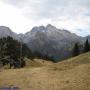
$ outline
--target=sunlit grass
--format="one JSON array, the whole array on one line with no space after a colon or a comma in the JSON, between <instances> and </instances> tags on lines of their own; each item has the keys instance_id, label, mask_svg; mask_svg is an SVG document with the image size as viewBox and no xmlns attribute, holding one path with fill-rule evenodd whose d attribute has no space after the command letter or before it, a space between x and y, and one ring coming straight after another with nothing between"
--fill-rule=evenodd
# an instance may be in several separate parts
<instances>
[{"instance_id":1,"label":"sunlit grass","mask_svg":"<svg viewBox=\"0 0 90 90\"><path fill-rule=\"evenodd\" d=\"M7 86L17 86L21 88L21 90L90 90L90 53L85 53L87 54L83 54L74 58L72 58L68 60L57 63L54 64L49 62L50 63L48 66L46 61L44 65L43 64L43 63L39 61L38 60L38 64L32 61L32 65L30 62L31 67L30 68L29 63L28 61L28 66L22 69L18 69L12 70L14 69L5 70L1 71L0 74L0 87ZM33 64L35 63L36 65Z\"/></svg>"}]
</instances>

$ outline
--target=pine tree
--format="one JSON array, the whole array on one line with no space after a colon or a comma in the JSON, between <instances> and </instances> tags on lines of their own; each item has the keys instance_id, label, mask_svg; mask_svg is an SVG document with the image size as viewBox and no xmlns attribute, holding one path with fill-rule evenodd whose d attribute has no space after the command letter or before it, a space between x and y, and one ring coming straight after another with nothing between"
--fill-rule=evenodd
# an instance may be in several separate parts
<instances>
[{"instance_id":1,"label":"pine tree","mask_svg":"<svg viewBox=\"0 0 90 90\"><path fill-rule=\"evenodd\" d=\"M90 47L88 39L87 39L84 45L84 52L86 52L90 51Z\"/></svg>"},{"instance_id":2,"label":"pine tree","mask_svg":"<svg viewBox=\"0 0 90 90\"><path fill-rule=\"evenodd\" d=\"M9 36L7 37L1 38L0 41L0 64L7 65L5 64L10 64L10 67L14 66L16 68L20 67L24 67L25 65L25 61L23 59L26 57L33 59L34 57L33 53L31 51L26 44L22 43L22 52L21 51L21 42L18 41L13 39L13 38ZM22 53L22 55L20 54ZM22 57L22 61L21 59Z\"/></svg>"},{"instance_id":3,"label":"pine tree","mask_svg":"<svg viewBox=\"0 0 90 90\"><path fill-rule=\"evenodd\" d=\"M81 53L80 52L79 48L78 43L76 43L73 49L73 56L77 56Z\"/></svg>"}]
</instances>

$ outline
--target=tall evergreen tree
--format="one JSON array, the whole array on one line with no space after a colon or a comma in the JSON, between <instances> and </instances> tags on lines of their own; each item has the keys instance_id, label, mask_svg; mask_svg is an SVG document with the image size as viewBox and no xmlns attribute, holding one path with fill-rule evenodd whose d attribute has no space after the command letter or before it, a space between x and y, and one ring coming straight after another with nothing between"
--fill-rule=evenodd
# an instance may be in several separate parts
<instances>
[{"instance_id":1,"label":"tall evergreen tree","mask_svg":"<svg viewBox=\"0 0 90 90\"><path fill-rule=\"evenodd\" d=\"M73 49L73 54L72 52L73 56L78 56L80 53L80 51L78 43L76 43Z\"/></svg>"},{"instance_id":2,"label":"tall evergreen tree","mask_svg":"<svg viewBox=\"0 0 90 90\"><path fill-rule=\"evenodd\" d=\"M84 45L84 52L86 52L90 51L90 47L88 39L87 39Z\"/></svg>"},{"instance_id":3,"label":"tall evergreen tree","mask_svg":"<svg viewBox=\"0 0 90 90\"><path fill-rule=\"evenodd\" d=\"M15 40L11 37L6 37L1 39L0 40L0 63L4 65L9 64L10 64L10 67L15 66L15 68L20 67L24 67L25 65L25 61L23 60L25 56L26 57L33 59L33 54L29 48L27 47L28 46L22 43L22 48L21 48L21 44L19 41ZM22 56L21 58L21 54L22 53ZM21 50L22 49L22 52L21 51Z\"/></svg>"}]
</instances>

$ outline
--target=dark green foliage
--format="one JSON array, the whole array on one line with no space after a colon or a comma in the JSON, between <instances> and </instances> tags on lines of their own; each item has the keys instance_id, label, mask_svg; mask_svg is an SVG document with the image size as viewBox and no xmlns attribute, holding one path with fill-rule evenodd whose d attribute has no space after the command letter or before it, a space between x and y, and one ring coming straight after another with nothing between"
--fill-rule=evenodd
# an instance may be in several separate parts
<instances>
[{"instance_id":1,"label":"dark green foliage","mask_svg":"<svg viewBox=\"0 0 90 90\"><path fill-rule=\"evenodd\" d=\"M34 52L34 56L35 58L44 59L48 61L51 60L49 61L56 62L53 57L52 55L51 57L47 55L44 55L38 52Z\"/></svg>"},{"instance_id":2,"label":"dark green foliage","mask_svg":"<svg viewBox=\"0 0 90 90\"><path fill-rule=\"evenodd\" d=\"M90 51L90 47L88 39L87 39L84 45L84 52L86 52Z\"/></svg>"},{"instance_id":3,"label":"dark green foliage","mask_svg":"<svg viewBox=\"0 0 90 90\"><path fill-rule=\"evenodd\" d=\"M22 47L22 56L32 59L34 59L35 56L34 55L30 49L26 44L23 44Z\"/></svg>"},{"instance_id":4,"label":"dark green foliage","mask_svg":"<svg viewBox=\"0 0 90 90\"><path fill-rule=\"evenodd\" d=\"M22 68L26 66L25 60L22 60L21 65Z\"/></svg>"},{"instance_id":5,"label":"dark green foliage","mask_svg":"<svg viewBox=\"0 0 90 90\"><path fill-rule=\"evenodd\" d=\"M80 53L79 47L78 43L76 43L73 49L73 56L78 56Z\"/></svg>"},{"instance_id":6,"label":"dark green foliage","mask_svg":"<svg viewBox=\"0 0 90 90\"><path fill-rule=\"evenodd\" d=\"M25 56L26 57L33 58L33 55L30 49L24 44L19 42L20 41L15 40L11 37L4 37L6 38L1 38L0 41L0 64L4 65L9 64L10 64L10 68L13 67L14 68L18 68L26 66L25 65L25 61L23 60Z\"/></svg>"}]
</instances>

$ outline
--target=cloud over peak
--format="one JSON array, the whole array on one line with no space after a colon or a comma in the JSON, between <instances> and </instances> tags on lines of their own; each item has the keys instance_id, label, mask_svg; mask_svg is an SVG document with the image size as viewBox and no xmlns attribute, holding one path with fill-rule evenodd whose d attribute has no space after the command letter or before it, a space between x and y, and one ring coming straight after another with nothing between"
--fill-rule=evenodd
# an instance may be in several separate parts
<instances>
[{"instance_id":1,"label":"cloud over peak","mask_svg":"<svg viewBox=\"0 0 90 90\"><path fill-rule=\"evenodd\" d=\"M78 29L82 29L83 30L82 32L87 32L87 30L90 34L90 24L89 26L90 22L90 0L1 0L0 2L7 3L5 4L11 5L19 9L21 13L21 15L25 17L25 18L28 19L28 23L30 19L30 23L31 27L36 26L34 25L39 25L43 24L45 25L49 23L50 23L60 28L63 28L68 29L73 32L74 32L78 33L77 32ZM83 35L87 35L85 34L83 34ZM81 36L82 34L81 32Z\"/></svg>"}]
</instances>

